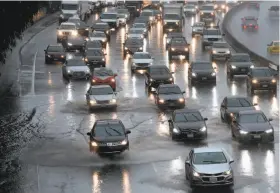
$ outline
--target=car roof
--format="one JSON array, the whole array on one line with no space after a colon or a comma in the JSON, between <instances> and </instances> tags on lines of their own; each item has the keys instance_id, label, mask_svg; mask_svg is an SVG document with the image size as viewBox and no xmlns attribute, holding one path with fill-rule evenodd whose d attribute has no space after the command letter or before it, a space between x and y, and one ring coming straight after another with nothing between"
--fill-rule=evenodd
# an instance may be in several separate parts
<instances>
[{"instance_id":1,"label":"car roof","mask_svg":"<svg viewBox=\"0 0 280 193\"><path fill-rule=\"evenodd\" d=\"M177 113L184 113L187 112L185 113L189 112L191 113L192 112L199 112L199 113L201 112L197 109L193 109L186 108L182 109L179 109L174 111L175 115Z\"/></svg>"},{"instance_id":2,"label":"car roof","mask_svg":"<svg viewBox=\"0 0 280 193\"><path fill-rule=\"evenodd\" d=\"M71 22L62 22L61 25L72 25L76 26L76 24Z\"/></svg>"},{"instance_id":3,"label":"car roof","mask_svg":"<svg viewBox=\"0 0 280 193\"><path fill-rule=\"evenodd\" d=\"M224 150L222 148L212 147L201 147L199 148L195 148L193 149L194 153L200 153L215 152L223 152L224 154Z\"/></svg>"},{"instance_id":4,"label":"car roof","mask_svg":"<svg viewBox=\"0 0 280 193\"><path fill-rule=\"evenodd\" d=\"M93 85L95 86L91 86L91 88L108 88L112 86L109 85Z\"/></svg>"},{"instance_id":5,"label":"car roof","mask_svg":"<svg viewBox=\"0 0 280 193\"><path fill-rule=\"evenodd\" d=\"M96 124L101 124L116 123L121 123L121 120L117 119L103 119L99 120L96 120Z\"/></svg>"},{"instance_id":6,"label":"car roof","mask_svg":"<svg viewBox=\"0 0 280 193\"><path fill-rule=\"evenodd\" d=\"M247 53L235 53L231 54L231 56L249 56L249 54Z\"/></svg>"},{"instance_id":7,"label":"car roof","mask_svg":"<svg viewBox=\"0 0 280 193\"><path fill-rule=\"evenodd\" d=\"M159 87L164 88L178 87L181 88L176 84L162 84L160 85L159 86Z\"/></svg>"},{"instance_id":8,"label":"car roof","mask_svg":"<svg viewBox=\"0 0 280 193\"><path fill-rule=\"evenodd\" d=\"M243 96L228 96L224 98L231 99L251 99L249 97Z\"/></svg>"},{"instance_id":9,"label":"car roof","mask_svg":"<svg viewBox=\"0 0 280 193\"><path fill-rule=\"evenodd\" d=\"M148 52L136 52L133 54L149 54L150 56L150 53Z\"/></svg>"},{"instance_id":10,"label":"car roof","mask_svg":"<svg viewBox=\"0 0 280 193\"><path fill-rule=\"evenodd\" d=\"M243 111L239 111L239 114L242 114L240 115L245 114L254 114L259 113L263 114L263 111L259 110L245 110Z\"/></svg>"}]
</instances>

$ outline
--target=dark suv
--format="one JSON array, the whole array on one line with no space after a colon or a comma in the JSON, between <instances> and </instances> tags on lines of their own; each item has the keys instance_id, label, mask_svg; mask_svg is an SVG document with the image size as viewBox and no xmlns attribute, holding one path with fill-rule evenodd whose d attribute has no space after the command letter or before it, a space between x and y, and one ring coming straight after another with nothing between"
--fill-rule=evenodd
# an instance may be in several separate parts
<instances>
[{"instance_id":1,"label":"dark suv","mask_svg":"<svg viewBox=\"0 0 280 193\"><path fill-rule=\"evenodd\" d=\"M190 64L188 71L188 75L190 84L201 83L212 83L216 84L216 75L215 70L216 68L212 66L212 62L204 61L195 61Z\"/></svg>"},{"instance_id":2,"label":"dark suv","mask_svg":"<svg viewBox=\"0 0 280 193\"><path fill-rule=\"evenodd\" d=\"M133 55L136 52L142 52L143 50L143 41L142 39L134 38L127 38L125 42L124 44L123 42L123 57L125 58L127 54Z\"/></svg>"},{"instance_id":3,"label":"dark suv","mask_svg":"<svg viewBox=\"0 0 280 193\"><path fill-rule=\"evenodd\" d=\"M106 62L104 52L103 54L102 50L98 50L90 49L92 50L87 50L84 55L84 60L86 64L90 65L90 67L105 67Z\"/></svg>"},{"instance_id":4,"label":"dark suv","mask_svg":"<svg viewBox=\"0 0 280 193\"><path fill-rule=\"evenodd\" d=\"M66 51L71 51L80 50L78 51L83 52L85 51L86 41L83 37L80 36L76 37L71 37L69 36L66 40L62 41L62 44Z\"/></svg>"},{"instance_id":5,"label":"dark suv","mask_svg":"<svg viewBox=\"0 0 280 193\"><path fill-rule=\"evenodd\" d=\"M43 50L45 51L45 63L48 64L54 61L60 61L64 63L66 60L66 54L64 48L63 49L62 45L48 45L47 49Z\"/></svg>"},{"instance_id":6,"label":"dark suv","mask_svg":"<svg viewBox=\"0 0 280 193\"><path fill-rule=\"evenodd\" d=\"M110 119L106 120L97 120L93 126L92 130L86 134L90 137L89 144L89 146L90 152L94 152L100 154L98 155L108 154L112 154L121 153L124 151L129 149L129 143L128 136L131 132L130 130L126 130L121 120L113 119Z\"/></svg>"},{"instance_id":7,"label":"dark suv","mask_svg":"<svg viewBox=\"0 0 280 193\"><path fill-rule=\"evenodd\" d=\"M168 52L169 60L171 60L174 55L178 56L179 55L184 55L186 60L190 59L189 58L189 45L184 37L179 37L181 38L172 38L170 42L170 47L169 45Z\"/></svg>"}]
</instances>

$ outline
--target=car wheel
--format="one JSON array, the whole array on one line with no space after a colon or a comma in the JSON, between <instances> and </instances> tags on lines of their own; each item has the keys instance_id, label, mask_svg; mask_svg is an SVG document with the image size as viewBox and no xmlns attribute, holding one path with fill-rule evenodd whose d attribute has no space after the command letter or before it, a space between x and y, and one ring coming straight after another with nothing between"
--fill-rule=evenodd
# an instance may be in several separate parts
<instances>
[{"instance_id":1,"label":"car wheel","mask_svg":"<svg viewBox=\"0 0 280 193\"><path fill-rule=\"evenodd\" d=\"M220 117L222 122L225 122L224 117L223 119L222 113L220 113Z\"/></svg>"},{"instance_id":2,"label":"car wheel","mask_svg":"<svg viewBox=\"0 0 280 193\"><path fill-rule=\"evenodd\" d=\"M45 59L45 64L49 64L50 63L48 59Z\"/></svg>"},{"instance_id":3,"label":"car wheel","mask_svg":"<svg viewBox=\"0 0 280 193\"><path fill-rule=\"evenodd\" d=\"M254 89L251 85L250 87L250 90L251 94L254 94Z\"/></svg>"},{"instance_id":4,"label":"car wheel","mask_svg":"<svg viewBox=\"0 0 280 193\"><path fill-rule=\"evenodd\" d=\"M135 72L135 70L133 69L131 69L131 74L134 74Z\"/></svg>"}]
</instances>

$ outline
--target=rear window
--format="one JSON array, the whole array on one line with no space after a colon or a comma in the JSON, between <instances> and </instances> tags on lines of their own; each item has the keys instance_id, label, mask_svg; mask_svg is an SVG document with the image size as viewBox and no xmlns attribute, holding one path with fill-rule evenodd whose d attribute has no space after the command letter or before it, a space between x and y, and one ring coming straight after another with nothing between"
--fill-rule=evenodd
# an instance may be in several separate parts
<instances>
[{"instance_id":1,"label":"rear window","mask_svg":"<svg viewBox=\"0 0 280 193\"><path fill-rule=\"evenodd\" d=\"M47 50L47 51L52 52L63 52L64 50L62 46L49 46Z\"/></svg>"},{"instance_id":2,"label":"rear window","mask_svg":"<svg viewBox=\"0 0 280 193\"><path fill-rule=\"evenodd\" d=\"M227 101L227 106L230 107L249 107L254 105L247 99L243 98L232 99L234 98L228 98Z\"/></svg>"},{"instance_id":3,"label":"rear window","mask_svg":"<svg viewBox=\"0 0 280 193\"><path fill-rule=\"evenodd\" d=\"M113 76L114 74L112 70L95 70L94 73L95 76Z\"/></svg>"}]
</instances>

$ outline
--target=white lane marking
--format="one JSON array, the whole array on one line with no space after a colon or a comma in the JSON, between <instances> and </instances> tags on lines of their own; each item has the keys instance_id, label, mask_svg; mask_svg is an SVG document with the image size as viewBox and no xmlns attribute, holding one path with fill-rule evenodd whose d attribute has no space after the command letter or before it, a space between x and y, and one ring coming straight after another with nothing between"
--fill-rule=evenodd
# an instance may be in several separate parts
<instances>
[{"instance_id":1,"label":"white lane marking","mask_svg":"<svg viewBox=\"0 0 280 193\"><path fill-rule=\"evenodd\" d=\"M33 63L32 78L31 93L33 95L35 95L35 76L36 70L35 72L36 68L36 60L38 52L38 48L37 51L36 51L33 59Z\"/></svg>"},{"instance_id":2,"label":"white lane marking","mask_svg":"<svg viewBox=\"0 0 280 193\"><path fill-rule=\"evenodd\" d=\"M37 183L38 193L42 192L40 190L40 182L39 169L39 165L37 165Z\"/></svg>"}]
</instances>

